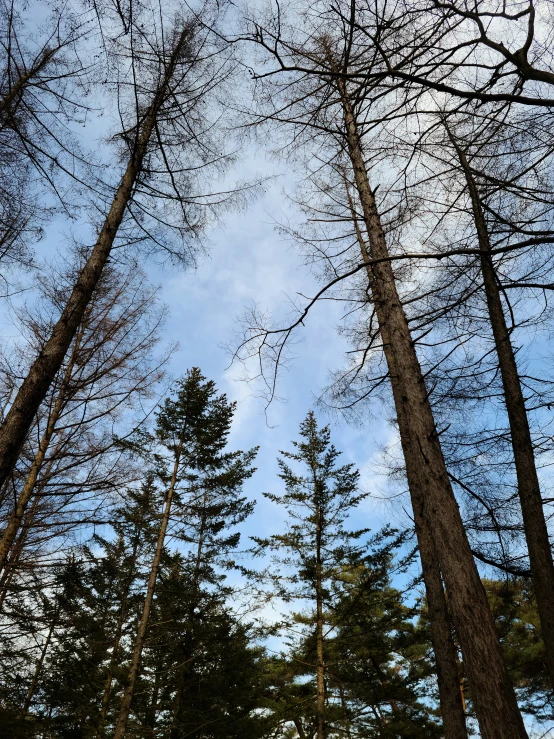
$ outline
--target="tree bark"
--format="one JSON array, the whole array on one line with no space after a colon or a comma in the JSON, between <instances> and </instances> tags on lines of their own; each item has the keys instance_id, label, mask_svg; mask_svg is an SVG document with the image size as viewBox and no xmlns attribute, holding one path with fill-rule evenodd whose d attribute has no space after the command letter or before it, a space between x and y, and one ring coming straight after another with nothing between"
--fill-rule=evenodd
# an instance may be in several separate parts
<instances>
[{"instance_id":1,"label":"tree bark","mask_svg":"<svg viewBox=\"0 0 554 739\"><path fill-rule=\"evenodd\" d=\"M503 657L484 589L479 576L448 475L421 369L408 324L397 290L384 233L365 165L355 115L343 81L338 80L344 116L348 148L369 240L371 258L383 260L372 265L372 292L387 359L391 354L394 358L393 370L398 388L395 404L400 403L401 417L409 430L409 438L401 437L408 478L414 480L414 490L421 490L421 496L412 497L414 513L428 521L435 552L448 590L455 627L460 639L481 733L484 739L524 739L527 735Z\"/></svg>"},{"instance_id":2,"label":"tree bark","mask_svg":"<svg viewBox=\"0 0 554 739\"><path fill-rule=\"evenodd\" d=\"M547 665L551 682L554 687L554 565L535 461L533 443L515 355L506 321L494 265L490 254L481 253L480 260L489 316L503 385L504 397L509 423L525 536L528 549L530 568L539 615ZM484 252L491 252L490 239L477 187L467 157L446 128L455 148L466 179L480 248Z\"/></svg>"},{"instance_id":3,"label":"tree bark","mask_svg":"<svg viewBox=\"0 0 554 739\"><path fill-rule=\"evenodd\" d=\"M145 641L156 582L170 514L172 501L176 483L182 447L182 440L176 451L173 471L162 515L156 547L151 567L145 600L131 661L128 678L128 683L123 696L119 715L115 730L113 739L121 739L125 736L130 709L141 660L143 647Z\"/></svg>"},{"instance_id":4,"label":"tree bark","mask_svg":"<svg viewBox=\"0 0 554 739\"><path fill-rule=\"evenodd\" d=\"M452 635L449 614L439 565L430 529L429 523L422 514L423 506L423 499L416 480L408 476L408 484L411 499L418 502L413 507L415 528L431 627L431 638L435 659L441 716L446 739L467 739L467 729L461 693L460 692L456 650ZM385 336L387 324L382 324L381 331L397 415L397 421L401 437L412 446L411 431L403 410L402 398L390 338ZM345 181L346 193L363 261L367 264L367 271L370 289L374 281L368 250L360 228L346 179ZM399 710L395 703L390 702L394 712Z\"/></svg>"},{"instance_id":5,"label":"tree bark","mask_svg":"<svg viewBox=\"0 0 554 739\"><path fill-rule=\"evenodd\" d=\"M174 48L159 86L145 114L132 153L94 247L76 282L73 290L60 316L43 348L34 361L15 398L0 428L0 488L13 469L34 417L62 363L104 269L139 175L151 136L155 128L158 114L167 94L178 61L189 35L189 29L185 28L180 35Z\"/></svg>"}]
</instances>

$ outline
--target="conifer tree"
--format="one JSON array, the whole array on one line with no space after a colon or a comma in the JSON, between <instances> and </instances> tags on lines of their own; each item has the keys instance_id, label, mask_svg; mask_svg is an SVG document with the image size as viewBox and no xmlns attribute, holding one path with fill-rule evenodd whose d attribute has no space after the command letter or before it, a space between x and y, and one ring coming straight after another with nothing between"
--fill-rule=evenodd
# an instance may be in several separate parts
<instances>
[{"instance_id":1,"label":"conifer tree","mask_svg":"<svg viewBox=\"0 0 554 739\"><path fill-rule=\"evenodd\" d=\"M265 736L267 718L258 710L261 706L265 679L265 656L253 627L232 612L233 590L229 587L212 587L208 581L194 581L190 575L190 564L182 553L176 552L164 557L159 572L159 580L152 612L148 641L144 651L144 668L134 712L141 723L169 739L181 739L192 736L214 739L229 737L248 739Z\"/></svg>"},{"instance_id":2,"label":"conifer tree","mask_svg":"<svg viewBox=\"0 0 554 739\"><path fill-rule=\"evenodd\" d=\"M113 694L114 680L122 678L120 665L128 655L123 643L136 629L136 615L141 603L141 587L145 570L145 558L150 554L155 533L155 519L158 494L150 478L139 489L127 491L123 497L123 504L111 511L114 539L97 535L63 565L57 578L62 589L56 600L56 628L47 653L41 654L37 664L41 669L41 674L35 671L20 717L26 720L29 709L36 703L39 719L54 736L65 736L79 730L79 736L103 736L105 721L117 707L118 697ZM52 706L53 710L50 719L40 717L42 705Z\"/></svg>"},{"instance_id":3,"label":"conifer tree","mask_svg":"<svg viewBox=\"0 0 554 739\"><path fill-rule=\"evenodd\" d=\"M191 561L192 587L198 589L201 577L217 581L211 570L218 556L226 554L236 543L236 535L221 534L225 527L239 522L250 512L251 506L245 500L237 497L245 480L253 474L252 462L257 450L230 453L225 451L236 403L230 403L224 394L218 396L214 381L207 381L198 368L192 368L183 379L177 382L175 397L166 399L158 414L155 436L150 437L150 458L156 465L156 474L166 491L155 550L151 563L146 594L132 656L128 678L114 735L115 739L124 737L147 633L157 580L170 521L177 535L187 538L190 514L191 541L196 545L196 557ZM195 607L193 602L189 614L193 616ZM147 442L147 436L142 434L142 443Z\"/></svg>"},{"instance_id":4,"label":"conifer tree","mask_svg":"<svg viewBox=\"0 0 554 739\"><path fill-rule=\"evenodd\" d=\"M368 494L359 491L359 473L352 464L338 465L339 453L331 443L329 427L319 428L314 412L310 412L300 426L300 440L293 443L295 451L283 453L279 460L280 476L286 486L283 494L264 493L268 499L285 508L288 514L287 532L264 539L254 538L258 554L273 552L272 566L266 574L273 586L273 592L286 601L306 605L305 610L291 613L280 625L293 641L293 675L316 679L310 708L293 719L299 736L310 736L311 728L316 739L325 739L344 719L344 710L338 710L335 701L331 701L332 666L337 658L331 647L337 623L333 615L338 605L337 596L341 589L340 583L364 567L372 573L374 589L384 588L387 582L387 560L396 539L392 532L386 531L373 540L374 550L368 550L367 528L352 530L347 521ZM302 467L302 471L296 471L296 463ZM289 465L289 460L295 464L295 469Z\"/></svg>"}]
</instances>

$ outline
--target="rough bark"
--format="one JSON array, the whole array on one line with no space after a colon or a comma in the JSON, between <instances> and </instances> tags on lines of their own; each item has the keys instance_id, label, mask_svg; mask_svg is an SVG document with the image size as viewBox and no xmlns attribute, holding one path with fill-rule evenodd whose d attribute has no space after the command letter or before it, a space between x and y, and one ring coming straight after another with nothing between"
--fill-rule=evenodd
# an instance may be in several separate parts
<instances>
[{"instance_id":1,"label":"rough bark","mask_svg":"<svg viewBox=\"0 0 554 739\"><path fill-rule=\"evenodd\" d=\"M119 715L115 729L113 739L121 739L125 736L130 709L146 636L159 567L171 510L172 501L176 483L182 447L181 441L176 451L174 466L170 483L166 497L159 530L156 547L151 567L146 594L130 666L127 684L123 696Z\"/></svg>"},{"instance_id":2,"label":"rough bark","mask_svg":"<svg viewBox=\"0 0 554 739\"><path fill-rule=\"evenodd\" d=\"M145 114L132 153L94 247L76 282L72 292L60 316L43 348L34 361L15 398L0 428L0 488L13 469L34 417L64 359L104 269L139 175L161 106L169 93L170 84L178 61L189 35L188 29L184 29L175 46L152 102Z\"/></svg>"},{"instance_id":3,"label":"rough bark","mask_svg":"<svg viewBox=\"0 0 554 739\"><path fill-rule=\"evenodd\" d=\"M408 477L414 481L414 489L421 490L421 499L412 499L413 508L428 522L439 565L449 594L455 628L460 639L478 721L483 739L522 739L527 737L510 678L504 663L493 620L448 475L421 369L408 324L397 290L384 233L373 193L369 181L354 113L343 82L339 81L348 147L369 241L371 259L385 260L372 264L372 294L382 335L388 346L386 354L392 353L398 388L398 398L410 437L401 439Z\"/></svg>"},{"instance_id":4,"label":"rough bark","mask_svg":"<svg viewBox=\"0 0 554 739\"><path fill-rule=\"evenodd\" d=\"M532 438L515 355L506 321L495 269L490 255L482 252L480 260L489 316L503 387L505 404L508 416L524 530L528 550L530 567L540 620L546 660L551 682L554 687L554 565L536 466ZM478 239L479 247L483 252L491 252L490 239L477 187L466 154L452 138L467 182Z\"/></svg>"},{"instance_id":5,"label":"rough bark","mask_svg":"<svg viewBox=\"0 0 554 739\"><path fill-rule=\"evenodd\" d=\"M431 628L431 639L435 658L441 715L446 739L468 739L465 716L459 684L456 649L452 636L449 614L439 565L432 537L429 523L422 514L424 508L422 495L416 480L408 473L408 485L413 506L415 527ZM381 322L381 334L389 372L397 416L399 431L405 445L413 446L410 427L404 414L401 391L390 339L386 334L386 322ZM370 287L373 281L370 258L355 212L354 206L347 186L347 194L362 258L367 264L367 270ZM394 711L398 711L397 706L390 703ZM415 449L409 454L414 457Z\"/></svg>"}]
</instances>

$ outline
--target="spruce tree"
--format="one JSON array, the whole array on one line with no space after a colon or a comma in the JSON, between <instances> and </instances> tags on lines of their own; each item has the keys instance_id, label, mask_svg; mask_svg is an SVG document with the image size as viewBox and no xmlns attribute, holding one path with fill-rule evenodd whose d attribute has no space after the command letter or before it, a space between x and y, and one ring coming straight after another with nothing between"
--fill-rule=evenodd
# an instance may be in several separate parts
<instances>
[{"instance_id":1,"label":"spruce tree","mask_svg":"<svg viewBox=\"0 0 554 739\"><path fill-rule=\"evenodd\" d=\"M298 736L314 736L318 739L326 739L343 720L343 714L331 699L332 664L335 659L330 646L336 626L333 614L337 606L337 596L341 589L340 582L365 567L382 573L375 579L381 588L387 584L382 565L385 550L391 545L392 532L383 532L376 551L368 553L367 528L351 529L348 525L358 506L368 495L359 491L359 473L352 464L338 465L339 453L331 443L329 427L319 428L314 412L310 412L300 426L300 440L293 442L294 452L283 452L279 460L280 476L285 486L285 493L264 493L265 497L286 509L288 516L286 532L265 539L255 538L258 555L273 552L272 565L265 574L273 586L273 593L288 602L301 604L302 610L290 613L281 624L292 648L293 681L313 679L311 702L304 701L304 710L293 718ZM288 462L296 463L294 469Z\"/></svg>"},{"instance_id":2,"label":"spruce tree","mask_svg":"<svg viewBox=\"0 0 554 739\"><path fill-rule=\"evenodd\" d=\"M145 597L114 737L119 739L125 735L134 692L137 682L161 564L164 558L167 533L191 546L193 553L187 560L186 569L193 592L199 590L201 579L216 586L219 578L213 566L224 562L229 552L238 542L237 534L225 531L244 519L252 511L252 505L239 495L243 482L255 472L251 465L257 450L245 452L225 452L236 403L229 402L224 394L218 395L214 381L207 381L198 368L193 368L177 383L174 397L167 398L158 412L155 435L142 434L140 438L141 451L155 467L156 475L165 492L155 550L152 558ZM175 698L174 725L179 723L179 705L184 687L178 687ZM181 674L190 667L188 648L185 644ZM195 604L192 600L189 607L189 622L195 618Z\"/></svg>"}]
</instances>

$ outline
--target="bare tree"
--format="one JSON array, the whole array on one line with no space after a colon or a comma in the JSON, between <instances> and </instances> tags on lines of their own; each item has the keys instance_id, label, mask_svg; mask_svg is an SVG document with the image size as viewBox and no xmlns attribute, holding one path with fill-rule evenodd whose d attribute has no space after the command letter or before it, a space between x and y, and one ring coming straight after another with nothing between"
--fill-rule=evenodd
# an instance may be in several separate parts
<instances>
[{"instance_id":1,"label":"bare tree","mask_svg":"<svg viewBox=\"0 0 554 739\"><path fill-rule=\"evenodd\" d=\"M103 519L96 512L124 481L128 483L133 474L119 448L114 434L124 421L131 424L141 422L135 411L151 398L162 376L166 354L156 360L153 356L165 312L157 304L156 290L148 288L135 265L122 272L109 267L105 272L85 312L66 359L50 388L45 402L35 420L21 457L0 504L4 526L0 542L1 599L18 570L35 566L43 555L52 556L56 545L62 546L65 538L74 536L78 529ZM26 366L29 354L38 351L67 296L79 267L79 259L76 266L41 279L42 298L34 307L23 310L19 317L25 342L19 356L14 352L4 359L5 383L10 385L16 366Z\"/></svg>"},{"instance_id":2,"label":"bare tree","mask_svg":"<svg viewBox=\"0 0 554 739\"><path fill-rule=\"evenodd\" d=\"M322 165L344 152L350 167L369 245L370 261L341 273L319 292L319 296L339 281L370 265L372 274L371 293L383 348L392 382L398 422L405 424L400 430L411 495L419 491L421 496L412 498L412 505L428 523L441 572L447 587L455 627L461 642L467 673L474 692L476 710L483 737L525 737L526 733L502 655L484 590L473 557L446 467L425 381L397 285L380 213L374 193L369 182L366 158L372 154L365 149L362 138L364 130L363 112L373 95L384 94L383 90L355 87L351 82L350 67L368 66L368 52L355 34L356 26L352 21L339 30L337 40L330 34L329 17L324 9L310 8L306 29L295 33L279 15L264 26L255 23L250 38L267 52L269 71L261 71L259 77L283 76L282 88L278 82L272 87L275 98L280 93L279 106L273 104L267 117L280 123L287 121L299 131L319 132L329 144L320 146L318 157ZM255 326L250 336L259 340L279 360L284 343L293 328L292 324L285 330L258 333ZM295 325L300 325L314 299L304 310Z\"/></svg>"},{"instance_id":3,"label":"bare tree","mask_svg":"<svg viewBox=\"0 0 554 739\"><path fill-rule=\"evenodd\" d=\"M213 130L211 115L207 108L209 93L229 75L229 64L208 41L211 35L199 15L179 20L170 31L145 12L143 18L135 17L129 36L117 39L115 50L122 65L118 86L122 123L118 138L127 159L124 172L115 190L94 246L81 270L59 318L20 386L0 428L0 486L4 483L13 468L32 422L68 350L118 237L152 246L156 244L169 251L173 257L185 260L190 252L188 247L200 228L202 220L214 205L229 199L229 194L215 193L201 195L194 189L202 179L222 165L227 159L210 134ZM133 239L129 233L119 233L126 214L136 229ZM172 247L169 233L162 241L160 231L171 227L182 245ZM133 80L130 86L123 81L123 73Z\"/></svg>"}]
</instances>

